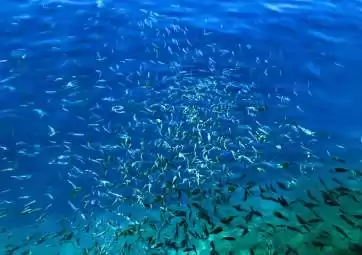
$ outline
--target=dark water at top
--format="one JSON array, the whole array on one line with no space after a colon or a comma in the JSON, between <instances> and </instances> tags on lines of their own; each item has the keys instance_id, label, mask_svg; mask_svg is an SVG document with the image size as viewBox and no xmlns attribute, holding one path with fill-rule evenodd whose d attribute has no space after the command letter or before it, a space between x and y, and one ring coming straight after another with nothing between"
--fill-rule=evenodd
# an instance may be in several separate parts
<instances>
[{"instance_id":1,"label":"dark water at top","mask_svg":"<svg viewBox=\"0 0 362 255\"><path fill-rule=\"evenodd\" d=\"M361 146L362 124L361 120L362 72L362 3L358 1L291 1L285 2L271 1L108 1L101 3L82 1L4 1L0 13L0 145L7 148L0 151L7 160L0 162L0 168L17 167L15 174L0 173L0 190L13 189L11 193L4 194L3 199L9 200L25 194L37 197L48 191L55 195L60 201L54 204L56 211L63 212L68 197L63 197L63 191L69 189L67 172L78 163L70 161L63 165L48 164L54 160L61 161L61 151L66 151L67 142L72 144L70 153L87 158L92 156L83 151L81 145L90 142L105 144L115 143L115 136L91 130L88 125L99 116L106 122L118 123L119 132L138 110L137 103L146 100L158 102L157 93L151 98L136 86L143 83L151 84L155 90L165 91L172 86L172 79L164 81L164 77L171 77L181 72L188 72L195 76L207 76L202 70L208 69L212 60L215 73L235 69L228 79L238 84L257 84L259 92L265 95L278 93L291 100L291 105L278 116L278 111L274 111L273 116L265 117L265 122L285 116L314 131L331 133L335 141L349 148L348 156L357 162ZM111 111L113 105L127 105L125 114L121 116ZM23 183L8 177L12 175L33 175L32 179ZM90 177L78 178L78 185L87 187ZM132 133L135 140L145 137L152 139L143 133ZM49 139L49 126L53 127L58 133ZM82 133L82 136L66 135L70 133ZM129 100L136 102L133 109ZM86 164L83 170L92 167ZM111 70L118 69L119 75ZM192 49L184 53L185 48Z\"/></svg>"}]
</instances>

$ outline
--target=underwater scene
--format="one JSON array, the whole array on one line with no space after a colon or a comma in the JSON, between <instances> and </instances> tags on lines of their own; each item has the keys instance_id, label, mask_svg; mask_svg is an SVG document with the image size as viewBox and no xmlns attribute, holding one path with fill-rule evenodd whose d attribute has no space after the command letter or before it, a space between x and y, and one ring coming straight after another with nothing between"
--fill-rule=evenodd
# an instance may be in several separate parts
<instances>
[{"instance_id":1,"label":"underwater scene","mask_svg":"<svg viewBox=\"0 0 362 255\"><path fill-rule=\"evenodd\" d=\"M181 1L131 0L118 1L104 0L36 0L28 1L2 0L0 17L0 255L294 255L362 255L362 2L358 0L233 1L229 0Z\"/></svg>"}]
</instances>

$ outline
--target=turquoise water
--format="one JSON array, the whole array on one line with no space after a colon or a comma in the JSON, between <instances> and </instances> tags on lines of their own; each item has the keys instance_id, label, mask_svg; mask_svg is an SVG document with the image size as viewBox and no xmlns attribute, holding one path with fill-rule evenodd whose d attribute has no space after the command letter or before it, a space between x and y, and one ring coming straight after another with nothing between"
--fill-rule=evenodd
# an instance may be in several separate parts
<instances>
[{"instance_id":1,"label":"turquoise water","mask_svg":"<svg viewBox=\"0 0 362 255\"><path fill-rule=\"evenodd\" d=\"M104 243L104 254L120 254L111 247L111 233L147 216L159 219L159 207L145 208L141 203L163 194L165 183L172 182L187 190L202 185L209 188L222 178L244 186L243 174L251 181L261 184L278 181L288 182L300 188L291 197L317 187L305 176L327 177L330 169L341 163L335 157L343 159L349 168L358 169L361 163L362 135L361 78L362 4L358 1L301 1L281 2L251 1L238 3L230 1L91 1L5 1L1 7L0 76L0 228L0 240L3 248L22 246L11 254L19 254L30 249L35 254L79 254L94 244L95 238ZM75 238L60 241L56 234L65 229L75 232ZM272 210L268 204L260 208L267 214ZM129 254L145 254L145 247ZM91 233L84 233L84 226L91 226ZM354 180L348 180L348 185L359 186ZM35 244L42 236L46 241ZM166 201L173 205L174 197ZM250 204L260 206L260 200ZM287 162L289 167L280 167Z\"/></svg>"}]
</instances>

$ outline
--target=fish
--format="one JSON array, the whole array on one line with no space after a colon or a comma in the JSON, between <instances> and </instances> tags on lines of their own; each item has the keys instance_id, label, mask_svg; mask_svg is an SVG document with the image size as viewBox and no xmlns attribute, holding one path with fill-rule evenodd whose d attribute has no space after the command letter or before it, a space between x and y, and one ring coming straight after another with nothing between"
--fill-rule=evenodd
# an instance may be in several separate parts
<instances>
[{"instance_id":1,"label":"fish","mask_svg":"<svg viewBox=\"0 0 362 255\"><path fill-rule=\"evenodd\" d=\"M293 226L291 226L287 225L286 227L287 229L292 231L295 232L302 234L303 234L305 233L298 228Z\"/></svg>"},{"instance_id":2,"label":"fish","mask_svg":"<svg viewBox=\"0 0 362 255\"><path fill-rule=\"evenodd\" d=\"M222 227L220 226L217 227L210 231L210 234L218 234L224 231Z\"/></svg>"},{"instance_id":3,"label":"fish","mask_svg":"<svg viewBox=\"0 0 362 255\"><path fill-rule=\"evenodd\" d=\"M57 22L58 16L48 15L39 31L40 37L27 38L24 20L38 20L33 15L4 17L3 31L22 30L25 40L12 40L9 34L0 64L3 76L0 81L1 96L18 103L4 105L0 112L3 136L0 146L2 188L0 192L0 220L3 224L0 233L4 251L10 254L32 254L39 248L49 255L66 243L85 254L236 254L240 253L236 244L240 241L250 254L269 253L299 254L303 245L325 253L337 235L348 240L349 249L358 252L362 249L349 238L361 229L359 212L349 208L360 204L362 192L359 186L361 171L349 167L348 162L359 162L352 158L355 146L334 135L331 130L319 131L308 126L306 102L316 99L313 86L308 84L301 89L297 82L289 84L287 90L283 85L263 86L263 80L276 76L283 77L285 69L272 52L263 56L251 39L247 44L236 37L224 44L220 35L228 39L228 24L221 25L221 20L213 21L220 31L206 27L199 29L186 25L179 15L185 11L184 4L170 6L175 17L171 19L157 8L142 7L130 12L130 5L118 10L109 6L108 15L104 15L109 4L98 0L96 5L103 8L92 18L86 8L74 10L66 5L59 5L57 10L67 13L66 22ZM289 242L292 234L306 241L298 246ZM20 223L24 238L17 238L16 222ZM325 210L336 212L333 220L325 216ZM269 240L280 239L279 247L272 247ZM51 13L55 7L50 4L42 11ZM351 152L351 158L342 159L343 152ZM82 247L84 237L90 242L87 248ZM262 5L268 9L276 9L270 5ZM59 43L66 40L67 48ZM335 62L340 69L344 64Z\"/></svg>"},{"instance_id":4,"label":"fish","mask_svg":"<svg viewBox=\"0 0 362 255\"><path fill-rule=\"evenodd\" d=\"M277 181L279 182L276 182L279 188L282 188L280 189L288 191L289 189L289 187L285 184L281 182Z\"/></svg>"},{"instance_id":5,"label":"fish","mask_svg":"<svg viewBox=\"0 0 362 255\"><path fill-rule=\"evenodd\" d=\"M347 168L340 167L336 167L335 169L334 167L334 172L337 173L345 173L349 171Z\"/></svg>"},{"instance_id":6,"label":"fish","mask_svg":"<svg viewBox=\"0 0 362 255\"><path fill-rule=\"evenodd\" d=\"M236 238L231 236L226 236L221 239L223 240L232 241L236 241Z\"/></svg>"},{"instance_id":7,"label":"fish","mask_svg":"<svg viewBox=\"0 0 362 255\"><path fill-rule=\"evenodd\" d=\"M347 218L344 214L340 213L339 216L349 225L353 227L354 225L355 227L355 223L351 220Z\"/></svg>"},{"instance_id":8,"label":"fish","mask_svg":"<svg viewBox=\"0 0 362 255\"><path fill-rule=\"evenodd\" d=\"M314 202L316 203L320 203L320 201L314 196L310 190L308 190L307 193L308 198Z\"/></svg>"},{"instance_id":9,"label":"fish","mask_svg":"<svg viewBox=\"0 0 362 255\"><path fill-rule=\"evenodd\" d=\"M274 214L273 215L277 218L281 219L285 221L289 221L289 220L286 216L281 213L277 211L276 211L272 213Z\"/></svg>"},{"instance_id":10,"label":"fish","mask_svg":"<svg viewBox=\"0 0 362 255\"><path fill-rule=\"evenodd\" d=\"M220 219L220 222L226 225L228 225L238 216L232 216L234 215L230 216Z\"/></svg>"},{"instance_id":11,"label":"fish","mask_svg":"<svg viewBox=\"0 0 362 255\"><path fill-rule=\"evenodd\" d=\"M348 235L343 229L338 226L333 224L332 226L336 229L338 233L339 233L344 237L348 239L351 239Z\"/></svg>"}]
</instances>

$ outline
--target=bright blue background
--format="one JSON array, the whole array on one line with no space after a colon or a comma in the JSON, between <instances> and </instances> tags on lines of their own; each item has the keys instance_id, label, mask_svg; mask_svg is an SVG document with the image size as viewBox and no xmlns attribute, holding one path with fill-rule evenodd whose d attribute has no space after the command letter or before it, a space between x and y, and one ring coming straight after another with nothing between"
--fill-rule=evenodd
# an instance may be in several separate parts
<instances>
[{"instance_id":1,"label":"bright blue background","mask_svg":"<svg viewBox=\"0 0 362 255\"><path fill-rule=\"evenodd\" d=\"M119 64L121 73L132 74L139 70L140 63L144 68L143 78L157 90L165 92L172 81L161 82L161 77L174 75L181 71L191 72L195 75L205 75L198 71L208 67L209 56L216 61L216 69L219 73L225 68L235 68L238 62L243 65L238 72L232 72L233 82L248 84L255 82L263 95L279 93L292 99L292 107L283 110L273 109L266 115L264 123L270 124L286 115L297 123L314 131L330 133L333 139L329 140L321 138L320 153L324 153L326 147L353 162L358 162L360 156L362 128L361 86L362 76L362 4L357 1L289 1L285 3L258 1L173 1L106 1L101 9L93 2L78 1L58 2L41 2L3 1L0 13L0 59L8 61L0 63L0 115L0 145L9 149L0 153L4 159L0 163L1 168L17 166L17 171L0 173L0 190L12 189L11 192L0 195L0 200L12 200L21 195L30 195L38 200L38 205L45 206L50 202L42 196L47 190L55 196L52 212L58 214L72 213L67 204L70 190L66 174L71 166L51 166L47 163L64 152L63 141L72 142L72 153L87 157L92 156L79 145L89 142L118 144L114 136L96 132L87 126L95 113L120 126L130 120L138 108L127 108L128 113L120 116L110 111L113 102L101 101L106 97L114 97L119 105L128 105L124 100L132 99L139 103L149 95L122 76L117 76L108 68ZM161 47L166 43L172 45L172 38L178 40L179 46L202 50L205 55L188 54L186 58L168 52L166 47L160 49L158 59L168 65L141 64L150 60L156 60L152 43ZM172 31L172 36L165 38L159 36L157 31L173 23L188 31ZM91 176L78 177L77 185L82 186L85 193L91 191ZM238 52L232 58L213 53L209 44L216 44L218 49ZM101 70L103 79L112 90L94 88L99 75L96 70ZM51 138L61 147L56 147L48 141L48 124L61 133ZM151 15L157 21L150 27L141 28L138 24ZM32 179L27 181L13 180L9 175L33 174ZM21 156L22 149L40 153L33 157ZM182 64L175 72L168 69L172 60ZM22 209L23 204L17 202L11 206L11 213ZM343 144L348 149L341 152L336 149L335 143ZM86 133L84 137L68 136L68 132ZM25 217L21 218L15 214L18 223L29 223ZM41 109L47 114L43 117L39 116L33 109ZM157 93L151 93L150 101L158 102ZM66 84L74 80L76 88L66 88ZM298 152L291 151L287 158L292 159ZM97 52L106 60L97 62ZM131 62L120 64L125 58L135 59ZM90 110L98 103L102 105L100 109ZM145 134L133 133L135 140ZM69 104L78 100L86 100L81 104ZM296 104L303 108L304 114L297 110ZM124 92L128 89L132 96L126 97ZM63 104L70 112L61 111ZM86 121L80 121L76 116L82 116ZM268 67L268 76L263 75ZM299 96L293 96L294 89ZM153 139L151 131L148 140ZM152 75L147 78L147 70Z\"/></svg>"}]
</instances>

